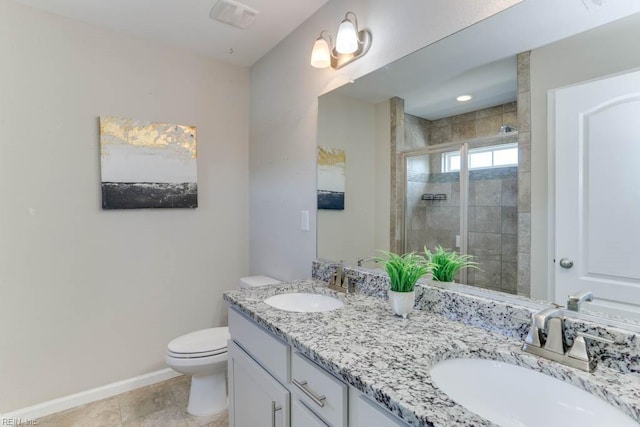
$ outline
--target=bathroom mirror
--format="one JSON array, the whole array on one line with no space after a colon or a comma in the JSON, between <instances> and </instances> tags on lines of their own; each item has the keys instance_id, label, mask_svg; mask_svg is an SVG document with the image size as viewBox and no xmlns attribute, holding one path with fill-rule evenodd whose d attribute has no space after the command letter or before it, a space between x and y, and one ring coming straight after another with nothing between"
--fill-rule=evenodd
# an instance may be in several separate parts
<instances>
[{"instance_id":1,"label":"bathroom mirror","mask_svg":"<svg viewBox=\"0 0 640 427\"><path fill-rule=\"evenodd\" d=\"M507 10L320 97L318 107L318 146L344 150L346 157L345 170L344 210L319 210L317 222L318 258L342 259L354 266L359 259L375 256L378 249L401 251L414 250L435 243L481 257L485 277L464 277L462 282L497 291L528 296L565 305L565 301L555 301L549 283L553 266L549 239L531 243L531 218L536 216L547 227L550 194L546 189L546 170L531 170L530 137L534 134L533 156L538 156L538 166L548 167L546 95L549 90L640 67L640 53L631 44L640 37L640 15L635 14L559 40L514 40L507 35L497 34L496 28L513 28L512 10ZM480 158L510 157L491 165L484 163L475 172L471 166L473 154ZM544 205L531 207L531 179L543 192ZM631 324L640 324L633 315L618 317L603 313L604 317ZM456 102L454 97L469 93L475 96L467 103ZM466 178L459 172L461 155L467 159ZM419 212L411 213L411 203L420 206ZM585 305L588 315L601 315ZM421 232L415 223L432 227ZM376 268L365 260L363 266ZM513 164L514 147L518 160Z\"/></svg>"}]
</instances>

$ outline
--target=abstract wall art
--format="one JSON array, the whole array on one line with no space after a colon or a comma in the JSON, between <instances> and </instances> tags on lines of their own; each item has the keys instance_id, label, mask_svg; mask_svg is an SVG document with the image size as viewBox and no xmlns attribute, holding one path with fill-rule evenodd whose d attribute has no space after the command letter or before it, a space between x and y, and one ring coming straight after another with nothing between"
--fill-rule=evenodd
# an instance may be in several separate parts
<instances>
[{"instance_id":1,"label":"abstract wall art","mask_svg":"<svg viewBox=\"0 0 640 427\"><path fill-rule=\"evenodd\" d=\"M196 127L115 117L100 117L101 176L102 180L102 209L175 208L197 208L197 178Z\"/></svg>"},{"instance_id":2,"label":"abstract wall art","mask_svg":"<svg viewBox=\"0 0 640 427\"><path fill-rule=\"evenodd\" d=\"M344 210L345 178L346 156L344 150L340 149L321 147L319 145L317 154L318 174L317 205L318 209Z\"/></svg>"}]
</instances>

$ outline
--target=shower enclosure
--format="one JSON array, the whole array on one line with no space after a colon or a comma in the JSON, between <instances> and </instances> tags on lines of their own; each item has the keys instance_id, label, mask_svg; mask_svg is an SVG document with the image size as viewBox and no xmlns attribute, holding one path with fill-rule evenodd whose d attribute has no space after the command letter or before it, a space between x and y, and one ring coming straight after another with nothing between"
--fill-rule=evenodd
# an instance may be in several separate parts
<instances>
[{"instance_id":1,"label":"shower enclosure","mask_svg":"<svg viewBox=\"0 0 640 427\"><path fill-rule=\"evenodd\" d=\"M425 246L429 249L439 246L465 254L473 255L481 270L463 270L456 279L457 282L513 293L517 291L517 244L518 160L517 131L504 134L447 144L441 144L403 152L401 156L404 176L404 252L416 251L422 252Z\"/></svg>"}]
</instances>

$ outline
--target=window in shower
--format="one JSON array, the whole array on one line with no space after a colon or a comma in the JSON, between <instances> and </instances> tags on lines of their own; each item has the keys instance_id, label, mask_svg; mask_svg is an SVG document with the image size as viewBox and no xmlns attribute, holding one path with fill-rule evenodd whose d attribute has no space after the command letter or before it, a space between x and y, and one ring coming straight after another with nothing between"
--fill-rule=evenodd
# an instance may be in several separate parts
<instances>
[{"instance_id":1,"label":"window in shower","mask_svg":"<svg viewBox=\"0 0 640 427\"><path fill-rule=\"evenodd\" d=\"M469 150L469 162L468 166L469 170L488 168L494 168L512 166L517 166L518 162L518 148L517 143L477 148ZM452 151L442 154L442 168L443 172L456 172L460 171L461 165L460 151Z\"/></svg>"}]
</instances>

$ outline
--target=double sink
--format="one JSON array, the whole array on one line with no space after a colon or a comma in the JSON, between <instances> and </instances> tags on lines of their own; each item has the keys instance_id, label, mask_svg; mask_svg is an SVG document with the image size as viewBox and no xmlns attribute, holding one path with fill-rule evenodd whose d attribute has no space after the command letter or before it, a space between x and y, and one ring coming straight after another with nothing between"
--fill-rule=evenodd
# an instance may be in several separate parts
<instances>
[{"instance_id":1,"label":"double sink","mask_svg":"<svg viewBox=\"0 0 640 427\"><path fill-rule=\"evenodd\" d=\"M430 373L433 383L454 401L468 410L502 427L545 426L563 426L578 425L584 427L617 426L615 427L639 426L636 422L621 411L591 394L570 384L536 371L511 364L492 360L467 358L454 358L441 361L431 366ZM275 295L265 299L265 303L279 310L295 312L325 312L343 308L344 302L335 297L313 293L296 292Z\"/></svg>"}]
</instances>

